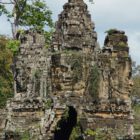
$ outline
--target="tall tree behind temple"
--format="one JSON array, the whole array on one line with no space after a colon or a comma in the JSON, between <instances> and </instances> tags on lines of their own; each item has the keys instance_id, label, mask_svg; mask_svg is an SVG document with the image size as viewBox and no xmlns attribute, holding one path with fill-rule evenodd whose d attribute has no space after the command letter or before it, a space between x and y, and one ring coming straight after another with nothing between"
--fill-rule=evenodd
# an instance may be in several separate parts
<instances>
[{"instance_id":1,"label":"tall tree behind temple","mask_svg":"<svg viewBox=\"0 0 140 140\"><path fill-rule=\"evenodd\" d=\"M12 73L10 69L12 63L12 59L13 55L11 51L10 50L6 48L6 43L7 45L8 39L4 36L0 36L0 108L3 108L5 106L6 102L9 97L12 97L13 93L13 78Z\"/></svg>"},{"instance_id":2,"label":"tall tree behind temple","mask_svg":"<svg viewBox=\"0 0 140 140\"><path fill-rule=\"evenodd\" d=\"M6 15L8 20L11 24L13 36L14 40L16 38L16 34L20 26L21 27L32 28L39 30L43 30L45 26L52 27L53 25L51 17L51 12L48 8L45 2L41 0L7 0L5 3L5 0L1 0L3 1L0 1L0 15L4 14ZM6 5L9 5L13 7L12 11L9 11Z\"/></svg>"},{"instance_id":3,"label":"tall tree behind temple","mask_svg":"<svg viewBox=\"0 0 140 140\"><path fill-rule=\"evenodd\" d=\"M133 66L133 78L132 76L133 80L133 82L134 86L133 84L132 96L135 96L140 98L140 65L136 65L138 66Z\"/></svg>"},{"instance_id":4,"label":"tall tree behind temple","mask_svg":"<svg viewBox=\"0 0 140 140\"><path fill-rule=\"evenodd\" d=\"M6 15L6 16L8 20L11 24L11 28L13 36L13 39L6 38L5 36L0 36L0 108L4 107L6 103L7 99L13 95L13 78L12 73L10 67L12 63L13 56L17 53L20 43L20 42L16 40L16 36L17 32L23 33L21 29L28 29L43 30L46 38L47 47L49 43L51 36L51 31L45 31L44 29L46 26L52 30L53 24L51 17L51 12L48 8L46 4L43 0L10 0L4 1L6 0L0 0L0 17L2 14ZM6 5L10 5L12 7L11 12Z\"/></svg>"}]
</instances>

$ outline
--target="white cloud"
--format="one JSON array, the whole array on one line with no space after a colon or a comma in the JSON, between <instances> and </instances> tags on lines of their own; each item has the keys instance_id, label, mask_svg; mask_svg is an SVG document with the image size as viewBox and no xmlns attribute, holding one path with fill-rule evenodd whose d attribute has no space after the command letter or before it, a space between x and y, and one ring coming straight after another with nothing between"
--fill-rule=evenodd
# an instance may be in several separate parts
<instances>
[{"instance_id":1,"label":"white cloud","mask_svg":"<svg viewBox=\"0 0 140 140\"><path fill-rule=\"evenodd\" d=\"M128 36L130 49L130 53L132 57L133 60L137 62L137 64L140 64L140 30L139 26L140 24L140 20L139 16L140 10L139 5L140 7L140 1L136 0L104 0L106 1L100 0L94 0L96 4L92 5L88 3L90 2L87 2L89 6L89 9L92 15L92 19L94 20L98 34L98 37L101 45L103 42L105 36L104 31L108 30L110 28L117 28L125 31L127 36ZM89 0L85 0L87 1Z\"/></svg>"}]
</instances>

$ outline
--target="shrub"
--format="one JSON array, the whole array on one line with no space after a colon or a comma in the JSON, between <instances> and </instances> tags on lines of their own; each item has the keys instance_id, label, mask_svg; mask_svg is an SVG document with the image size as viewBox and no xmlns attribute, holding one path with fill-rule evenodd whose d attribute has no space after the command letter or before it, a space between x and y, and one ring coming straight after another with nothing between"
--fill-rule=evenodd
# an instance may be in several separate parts
<instances>
[{"instance_id":1,"label":"shrub","mask_svg":"<svg viewBox=\"0 0 140 140\"><path fill-rule=\"evenodd\" d=\"M108 33L110 35L114 34L115 32L116 34L117 29L110 29L108 30L104 33Z\"/></svg>"},{"instance_id":2,"label":"shrub","mask_svg":"<svg viewBox=\"0 0 140 140\"><path fill-rule=\"evenodd\" d=\"M85 134L91 136L95 136L96 134L96 132L95 131L90 129L86 129Z\"/></svg>"},{"instance_id":3,"label":"shrub","mask_svg":"<svg viewBox=\"0 0 140 140\"><path fill-rule=\"evenodd\" d=\"M78 125L74 127L70 136L70 139L68 140L83 140L81 136L82 132L81 133L81 129L79 125Z\"/></svg>"},{"instance_id":4,"label":"shrub","mask_svg":"<svg viewBox=\"0 0 140 140\"><path fill-rule=\"evenodd\" d=\"M123 42L119 42L118 45L120 47L127 47L127 44Z\"/></svg>"},{"instance_id":5,"label":"shrub","mask_svg":"<svg viewBox=\"0 0 140 140\"><path fill-rule=\"evenodd\" d=\"M11 67L10 69L12 63L13 55L11 51L7 48L6 47L7 41L8 43L8 38L7 38L4 36L0 36L0 108L4 108L6 104L7 99L12 97L13 95L13 76L11 71Z\"/></svg>"},{"instance_id":6,"label":"shrub","mask_svg":"<svg viewBox=\"0 0 140 140\"><path fill-rule=\"evenodd\" d=\"M20 41L18 40L9 40L7 44L7 48L11 50L14 55L16 55L19 49L20 43Z\"/></svg>"}]
</instances>

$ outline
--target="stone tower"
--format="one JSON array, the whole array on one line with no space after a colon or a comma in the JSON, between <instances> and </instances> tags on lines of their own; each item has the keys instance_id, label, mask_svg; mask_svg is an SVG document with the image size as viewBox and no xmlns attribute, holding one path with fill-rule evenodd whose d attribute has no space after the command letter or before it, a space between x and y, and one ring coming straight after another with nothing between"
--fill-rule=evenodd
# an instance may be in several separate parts
<instances>
[{"instance_id":1,"label":"stone tower","mask_svg":"<svg viewBox=\"0 0 140 140\"><path fill-rule=\"evenodd\" d=\"M43 35L34 31L25 31L25 33L24 33L19 36L21 43L19 50L19 52L16 58L14 74L15 86L15 96L19 96L20 94L26 98L31 97L46 97L47 81L47 58L46 56L47 52L45 47L45 40Z\"/></svg>"},{"instance_id":2,"label":"stone tower","mask_svg":"<svg viewBox=\"0 0 140 140\"><path fill-rule=\"evenodd\" d=\"M87 5L81 0L69 0L69 2L64 5L63 8L64 9L60 15L58 20L56 23L56 30L53 35L51 47L52 49L51 65L52 87L52 91L51 96L54 102L54 108L56 111L56 117L54 122L59 122L55 124L61 130L55 130L54 137L55 140L60 139L62 140L69 139L72 130L69 129L69 125L74 128L77 125L79 117L79 121L83 121L81 128L85 131L89 126L84 126L84 123L87 123L86 113L85 111L89 106L91 98L89 94L89 79L92 68L95 64L96 56L94 51L97 46L97 35L93 28L95 28L94 24L91 20L91 17L87 9ZM63 120L63 116L65 116L65 111L69 115L67 116L69 121L67 122ZM73 113L73 118L70 117ZM62 126L65 124L66 128Z\"/></svg>"},{"instance_id":3,"label":"stone tower","mask_svg":"<svg viewBox=\"0 0 140 140\"><path fill-rule=\"evenodd\" d=\"M70 1L63 6L64 10L63 11L59 16L59 18L57 22L56 23L56 30L53 36L52 46L55 51L70 50L89 51L94 50L94 49L96 45L97 35L95 31L94 30L95 27L93 22L91 20L91 16L88 11L87 9L87 5L82 1L84 0L68 0Z\"/></svg>"},{"instance_id":4,"label":"stone tower","mask_svg":"<svg viewBox=\"0 0 140 140\"><path fill-rule=\"evenodd\" d=\"M114 134L115 135L124 139L133 139L133 116L131 106L131 100L130 96L133 84L131 80L132 69L131 68L131 58L129 55L129 48L127 42L127 36L126 36L124 31L120 31L115 29L110 29L112 30L107 31L107 35L105 39L104 46L101 53L98 56L98 66L100 70L99 94L99 98L98 103L97 101L95 105L96 107L96 111L94 115L99 117L95 120L97 121L98 127L102 128L107 126L108 127L113 128Z\"/></svg>"}]
</instances>

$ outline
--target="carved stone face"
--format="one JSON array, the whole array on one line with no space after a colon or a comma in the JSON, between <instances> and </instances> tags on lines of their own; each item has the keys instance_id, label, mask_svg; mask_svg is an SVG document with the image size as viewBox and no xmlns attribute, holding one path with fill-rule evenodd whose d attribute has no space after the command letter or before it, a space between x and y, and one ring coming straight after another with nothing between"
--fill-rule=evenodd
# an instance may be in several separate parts
<instances>
[{"instance_id":1,"label":"carved stone face","mask_svg":"<svg viewBox=\"0 0 140 140\"><path fill-rule=\"evenodd\" d=\"M52 69L52 80L54 84L53 89L61 91L60 90L60 89L64 91L67 90L68 90L72 91L75 84L79 82L82 78L82 60L81 56L76 55L78 54L72 54L71 56L70 52L65 52L62 56L61 54L60 60L57 60L60 62L59 66L53 66Z\"/></svg>"}]
</instances>

